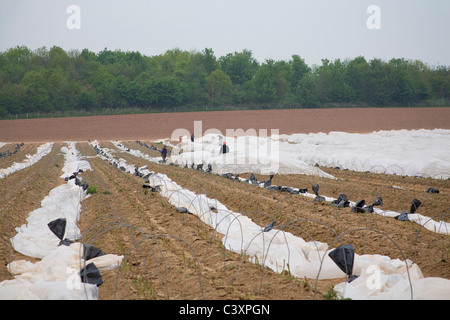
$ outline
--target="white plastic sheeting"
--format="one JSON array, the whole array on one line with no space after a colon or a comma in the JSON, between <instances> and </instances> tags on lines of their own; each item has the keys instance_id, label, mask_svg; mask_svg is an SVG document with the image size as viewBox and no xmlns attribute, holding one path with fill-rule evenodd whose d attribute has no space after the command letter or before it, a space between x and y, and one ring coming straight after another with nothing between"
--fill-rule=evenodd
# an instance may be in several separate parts
<instances>
[{"instance_id":1,"label":"white plastic sheeting","mask_svg":"<svg viewBox=\"0 0 450 320\"><path fill-rule=\"evenodd\" d=\"M301 278L333 279L347 276L336 265L328 255L330 249L326 243L314 241L307 241L290 233L274 228L265 232L263 228L254 223L250 218L229 210L217 200L208 198L204 195L198 195L181 187L163 174L154 174L149 178L150 186L161 188L161 195L167 198L170 203L176 207L183 207L220 233L225 235L222 240L223 245L229 250L239 253L245 253L251 260L262 264L277 272L289 269L293 276ZM335 288L346 298L365 299L450 299L450 280L439 278L424 278L418 266L408 261L402 261L379 255L355 255L353 274L360 276L351 283L341 284ZM413 286L413 294L410 293Z\"/></svg>"},{"instance_id":2,"label":"white plastic sheeting","mask_svg":"<svg viewBox=\"0 0 450 320\"><path fill-rule=\"evenodd\" d=\"M422 226L426 229L433 232L446 235L450 235L450 223L443 221L437 221L429 217L422 214L416 213L409 213L408 216L409 221L416 223ZM378 208L374 207L373 210L374 213L384 217L388 217L393 218L397 217L402 213L395 211L389 210L385 210ZM300 193L300 195L314 199L316 195L311 193L305 192L307 193ZM338 199L331 197L323 196L325 202L331 202ZM351 207L357 203L353 201L349 201L349 206Z\"/></svg>"},{"instance_id":3,"label":"white plastic sheeting","mask_svg":"<svg viewBox=\"0 0 450 320\"><path fill-rule=\"evenodd\" d=\"M251 172L265 174L270 172L314 175L331 177L314 166L318 164L324 167L338 167L355 171L393 174L409 176L420 176L444 179L450 178L450 130L439 129L429 130L421 129L419 130L401 130L379 131L366 134L339 132L284 135L274 135L267 137L246 136L242 137L226 137L216 134L207 134L191 142L189 137L183 137L181 146L175 146L171 161L181 166L201 163L213 165L214 173L230 173ZM224 156L218 153L224 140L230 148L230 153Z\"/></svg>"},{"instance_id":4,"label":"white plastic sheeting","mask_svg":"<svg viewBox=\"0 0 450 320\"><path fill-rule=\"evenodd\" d=\"M334 178L333 176L321 170L313 165L308 164L299 156L289 152L278 140L270 137L247 136L235 137L225 137L219 134L208 134L204 136L196 138L194 143L187 137L183 137L181 145L175 147L169 161L180 166L195 164L202 164L206 165L211 164L212 168L212 172L220 174L227 173L232 173L236 174L248 172L267 175L271 173L288 174L300 174L311 175L329 178ZM224 141L228 147L230 152L223 154L220 151Z\"/></svg>"},{"instance_id":5,"label":"white plastic sheeting","mask_svg":"<svg viewBox=\"0 0 450 320\"><path fill-rule=\"evenodd\" d=\"M162 157L152 157L149 155L138 150L127 148L124 146L118 141L111 141L115 146L115 147L124 152L127 152L133 155L134 156L142 158L149 161L150 162L159 163L161 160L162 162ZM105 149L107 148L102 148Z\"/></svg>"},{"instance_id":6,"label":"white plastic sheeting","mask_svg":"<svg viewBox=\"0 0 450 320\"><path fill-rule=\"evenodd\" d=\"M267 231L262 227L256 224L248 217L229 210L217 200L208 198L204 195L198 195L180 186L165 175L160 173L149 176L149 184L155 188L159 188L162 196L166 197L173 206L186 208L188 212L195 215L202 221L224 235L222 242L226 249L239 253L243 253L252 260L270 268L276 272L289 270L293 276L301 278L334 279L346 277L345 273L332 261L328 254L332 249L325 243L314 241L307 241L288 232L274 228ZM450 299L450 280L442 278L424 278L419 266L408 260L403 261L386 256L376 255L355 255L353 274L359 276L350 283L344 282L336 286L335 290L341 293L344 298L361 299ZM332 197L325 200L331 201Z\"/></svg>"},{"instance_id":7,"label":"white plastic sheeting","mask_svg":"<svg viewBox=\"0 0 450 320\"><path fill-rule=\"evenodd\" d=\"M115 167L120 169L125 172L135 174L138 169L143 175L147 175L153 173L153 171L148 170L146 166L140 167L140 168L134 165L130 165L122 158L117 159L113 154L114 151L107 148L101 148L96 140L89 143L98 153L98 157L107 162ZM158 162L153 159L147 155L146 159L153 162ZM121 146L119 148L125 148L117 142L114 143Z\"/></svg>"},{"instance_id":8,"label":"white plastic sheeting","mask_svg":"<svg viewBox=\"0 0 450 320\"><path fill-rule=\"evenodd\" d=\"M56 249L60 241L47 226L48 223L59 218L65 218L67 222L65 238L72 240L76 240L81 238L81 233L77 225L81 209L81 202L86 195L82 188L75 185L75 180L71 179L65 183L51 190L49 194L41 201L41 207L31 212L27 219L27 223L16 229L17 233L11 240L12 245L16 251L28 256L41 259L48 255ZM70 144L70 150L66 147L62 147L61 151L65 154L65 163L62 178L68 177L80 169L85 170L91 170L90 164L84 160L80 160L74 144Z\"/></svg>"},{"instance_id":9,"label":"white plastic sheeting","mask_svg":"<svg viewBox=\"0 0 450 320\"><path fill-rule=\"evenodd\" d=\"M15 163L9 167L4 169L0 169L0 179L5 177L15 172L26 168L29 167L34 164L40 160L45 156L51 152L53 146L53 142L50 142L43 144L38 147L37 150L36 154L32 155L26 155L27 159L20 163Z\"/></svg>"},{"instance_id":10,"label":"white plastic sheeting","mask_svg":"<svg viewBox=\"0 0 450 320\"><path fill-rule=\"evenodd\" d=\"M432 277L424 278L418 266L408 264L408 273L406 270L406 266L405 262L395 259L391 260L381 256L371 256L375 259L364 265L359 261L367 258L364 256L355 256L355 265L360 266L354 274L360 275L357 278L349 283L345 282L339 284L334 287L336 292L340 293L342 297L357 300L407 300L411 299L418 300L446 300L450 299L450 280L444 278Z\"/></svg>"},{"instance_id":11,"label":"white plastic sheeting","mask_svg":"<svg viewBox=\"0 0 450 320\"><path fill-rule=\"evenodd\" d=\"M443 221L437 221L425 215L417 213L412 214L408 214L409 221L416 223L422 226L426 229L433 232L441 234L450 235L450 223ZM143 153L140 151L124 147L119 141L113 142L115 146L123 152L127 152L135 156L143 158L151 162L158 162L162 159L159 157L151 157L147 154ZM402 213L390 210L385 210L378 208L373 208L374 213L382 216L395 218ZM132 173L134 166L127 165L123 159L117 160L114 159L110 153L108 156L104 156L104 160L115 161L120 163L127 171ZM185 138L182 147L183 148L175 149L176 151L181 149L185 150L184 154L186 159L190 158L189 151L187 151L190 141L187 143ZM314 199L317 196L313 193L304 192L306 193L299 193L299 195ZM328 196L323 196L326 202L331 202L338 199ZM201 163L200 161L203 157L199 157L194 163L195 164ZM350 206L354 206L356 202L350 200ZM175 156L175 163L178 163L179 157ZM104 148L105 152L109 152L108 148ZM240 181L244 181L247 179L239 178ZM264 184L259 184L260 187L264 187ZM244 171L248 173L253 171ZM224 172L228 174L233 172ZM169 162L168 163L173 162L173 159ZM240 170L244 170L242 166ZM234 168L226 168L232 170ZM255 169L253 168L245 168L248 169ZM97 142L95 146L98 146Z\"/></svg>"},{"instance_id":12,"label":"white plastic sheeting","mask_svg":"<svg viewBox=\"0 0 450 320\"><path fill-rule=\"evenodd\" d=\"M439 129L429 130L421 129L419 130L400 130L378 131L367 134L361 134L340 132L282 135L278 137L280 141L280 149L285 150L289 153L299 157L307 163L328 167L338 167L355 171L382 173L410 176L420 176L444 179L450 178L450 130Z\"/></svg>"},{"instance_id":13,"label":"white plastic sheeting","mask_svg":"<svg viewBox=\"0 0 450 320\"><path fill-rule=\"evenodd\" d=\"M65 218L67 222L64 238L73 241L80 239L81 233L77 226L81 209L81 201L87 196L81 187L75 185L75 179L68 179L66 183L51 190L41 203L41 208L34 210L27 219L27 223L16 229L17 234L10 240L15 250L27 256L42 259L35 263L24 260L13 261L8 266L9 271L15 276L13 280L6 280L0 283L0 299L96 299L98 295L98 289L96 285L81 282L79 271L86 265L94 261L99 270L109 270L119 265L124 257L108 254L85 261L83 259L83 245L75 242L68 246L59 244L60 240L49 228L47 224L59 218ZM81 160L78 152L75 147L75 143L69 143L69 147L64 147L60 150L65 154L65 163L62 178L70 177L74 172L92 170L88 161Z\"/></svg>"}]
</instances>

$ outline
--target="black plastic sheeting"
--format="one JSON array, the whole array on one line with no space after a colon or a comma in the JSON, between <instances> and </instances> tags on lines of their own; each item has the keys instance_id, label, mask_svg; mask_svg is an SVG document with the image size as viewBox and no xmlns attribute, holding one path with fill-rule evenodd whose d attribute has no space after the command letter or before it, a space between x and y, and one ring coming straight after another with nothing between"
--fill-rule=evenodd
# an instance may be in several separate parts
<instances>
[{"instance_id":1,"label":"black plastic sheeting","mask_svg":"<svg viewBox=\"0 0 450 320\"><path fill-rule=\"evenodd\" d=\"M331 201L330 205L335 206L339 208L348 207L349 207L350 202L348 200L347 196L344 194L340 194L338 198L338 199Z\"/></svg>"},{"instance_id":2,"label":"black plastic sheeting","mask_svg":"<svg viewBox=\"0 0 450 320\"><path fill-rule=\"evenodd\" d=\"M97 287L101 285L103 282L101 274L99 270L95 265L94 263L89 263L84 267L80 270L79 274L83 283L93 284L97 286Z\"/></svg>"},{"instance_id":3,"label":"black plastic sheeting","mask_svg":"<svg viewBox=\"0 0 450 320\"><path fill-rule=\"evenodd\" d=\"M103 282L100 272L94 263L90 263L80 270L80 275L82 282L86 283L93 284L100 286ZM68 246L74 242L64 238L65 231L67 222L65 218L59 218L52 221L47 224L50 230L61 240L59 245L64 245ZM83 259L86 261L91 259L97 257L105 255L103 251L96 247L88 244L83 244Z\"/></svg>"},{"instance_id":4,"label":"black plastic sheeting","mask_svg":"<svg viewBox=\"0 0 450 320\"><path fill-rule=\"evenodd\" d=\"M83 259L85 260L89 260L93 258L105 255L105 254L103 251L96 247L88 244L83 244L84 251L83 255Z\"/></svg>"},{"instance_id":5,"label":"black plastic sheeting","mask_svg":"<svg viewBox=\"0 0 450 320\"><path fill-rule=\"evenodd\" d=\"M365 200L361 200L356 203L351 209L351 212L358 213L371 213L374 211L373 208L375 206L381 206L383 205L383 201L382 198L378 196L372 205L366 206L365 205Z\"/></svg>"},{"instance_id":6,"label":"black plastic sheeting","mask_svg":"<svg viewBox=\"0 0 450 320\"><path fill-rule=\"evenodd\" d=\"M412 200L411 208L410 209L410 213L415 213L418 208L420 207L421 203L421 201L415 198L415 199Z\"/></svg>"},{"instance_id":7,"label":"black plastic sheeting","mask_svg":"<svg viewBox=\"0 0 450 320\"><path fill-rule=\"evenodd\" d=\"M263 230L265 232L267 232L271 230L275 227L276 223L276 221L273 222L266 226Z\"/></svg>"},{"instance_id":8,"label":"black plastic sheeting","mask_svg":"<svg viewBox=\"0 0 450 320\"><path fill-rule=\"evenodd\" d=\"M336 264L348 277L348 282L350 282L357 278L357 276L353 275L354 257L355 254L353 245L340 245L328 254L330 257Z\"/></svg>"},{"instance_id":9,"label":"black plastic sheeting","mask_svg":"<svg viewBox=\"0 0 450 320\"><path fill-rule=\"evenodd\" d=\"M325 201L325 197L319 195L319 184L315 185L313 185L312 188L313 191L316 196L314 200L316 202L320 202Z\"/></svg>"},{"instance_id":10,"label":"black plastic sheeting","mask_svg":"<svg viewBox=\"0 0 450 320\"><path fill-rule=\"evenodd\" d=\"M188 213L188 209L185 207L177 207L176 210L181 213Z\"/></svg>"},{"instance_id":11,"label":"black plastic sheeting","mask_svg":"<svg viewBox=\"0 0 450 320\"><path fill-rule=\"evenodd\" d=\"M408 215L412 213L415 213L418 208L420 207L421 203L421 201L415 198L412 201L411 207L409 213L408 211L404 211L399 215L394 218L400 221L410 221Z\"/></svg>"},{"instance_id":12,"label":"black plastic sheeting","mask_svg":"<svg viewBox=\"0 0 450 320\"><path fill-rule=\"evenodd\" d=\"M63 240L65 232L67 222L65 218L59 218L57 219L52 221L47 224L50 230L61 240Z\"/></svg>"},{"instance_id":13,"label":"black plastic sheeting","mask_svg":"<svg viewBox=\"0 0 450 320\"><path fill-rule=\"evenodd\" d=\"M429 188L425 191L428 193L439 193L439 190L432 187Z\"/></svg>"}]
</instances>

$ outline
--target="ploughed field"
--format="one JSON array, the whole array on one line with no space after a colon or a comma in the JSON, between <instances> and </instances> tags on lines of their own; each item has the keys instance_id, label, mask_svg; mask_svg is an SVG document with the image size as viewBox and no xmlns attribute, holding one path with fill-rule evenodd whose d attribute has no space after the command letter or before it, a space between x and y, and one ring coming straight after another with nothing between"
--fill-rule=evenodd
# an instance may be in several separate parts
<instances>
[{"instance_id":1,"label":"ploughed field","mask_svg":"<svg viewBox=\"0 0 450 320\"><path fill-rule=\"evenodd\" d=\"M36 142L61 141L112 140L149 140L170 138L174 130L182 128L193 133L195 121L202 121L202 134L208 129L216 129L225 134L227 129L255 129L258 135L259 129L267 129L269 135L271 129L279 130L279 134L310 133L337 131L353 133L368 133L381 130L422 129L450 129L450 108L348 108L344 109L299 109L277 110L247 111L191 112L179 113L162 113L110 116L100 116L67 118L0 120L0 142Z\"/></svg>"},{"instance_id":2,"label":"ploughed field","mask_svg":"<svg viewBox=\"0 0 450 320\"><path fill-rule=\"evenodd\" d=\"M118 150L110 140L120 140L124 146L157 157L160 153L141 146L136 140L162 147L153 140L169 137L175 128L193 129L193 120L203 120L203 129L216 128L225 132L226 128L280 129L280 133L333 131L366 132L377 130L433 128L450 128L448 108L430 109L383 109L379 110L331 109L325 118L320 110L255 112L140 115L131 116L0 121L0 142L11 142L0 148L0 153L9 150L14 144L25 142L18 153L0 159L0 168L9 167L12 163L24 161L26 154L34 154L42 142L55 141L52 151L35 164L0 179L0 281L12 278L6 267L7 263L21 259L36 261L14 251L9 240L16 233L15 228L25 224L29 213L41 206L41 200L55 187L66 182L60 176L64 161L61 149L67 141L78 141L76 146L94 170L82 172L82 178L96 191L82 202L79 226L83 236L82 243L90 243L105 252L125 256L121 269L102 273L103 283L99 288L99 299L296 299L309 300L330 298L332 285L343 282L346 278L329 280L299 279L292 276L287 266L281 267L278 273L264 267L262 263L250 263L246 256L225 250L221 241L223 236L191 214L181 213L157 192L143 188L143 179L116 168L99 158L87 139L97 139L100 146L115 151L115 156L137 166L146 166L157 173L163 173L183 187L221 202L233 211L244 214L263 227L276 220L278 227L305 239L324 242L333 247L343 244L352 244L357 254L380 254L417 263L425 277L438 277L450 279L450 236L429 231L416 224L369 213L352 213L349 208L339 208L295 194L273 191L196 170L151 162ZM364 199L369 204L381 195L384 209L398 211L409 210L413 197L423 202L419 211L438 221L450 222L450 180L443 180L357 172L335 168L319 168L339 179L335 180L303 175L275 175L272 184L311 190L312 185L320 184L320 194L336 198L343 192L353 201ZM440 193L426 193L429 186L438 189ZM268 176L257 175L258 180L269 180Z\"/></svg>"},{"instance_id":3,"label":"ploughed field","mask_svg":"<svg viewBox=\"0 0 450 320\"><path fill-rule=\"evenodd\" d=\"M100 248L105 252L126 256L121 270L102 274L104 283L99 287L99 299L324 299L333 284L346 281L342 279L327 280L299 279L290 276L288 268L277 273L247 260L244 256L225 250L221 242L223 236L204 224L194 215L180 213L159 194L143 188L143 179L123 171L96 156L95 151L88 142L78 142L77 149L90 161L93 171L82 172L82 179L96 189L96 193L83 200L79 225L83 235L82 241ZM325 202L319 203L299 195L269 190L196 170L151 162L118 150L111 141L99 141L100 146L115 151L115 156L138 166L146 166L151 170L165 174L186 189L218 200L233 211L245 214L263 227L276 220L277 226L309 241L316 240L337 246L341 244L352 244L358 254L382 254L392 258L407 259L417 263L426 277L441 277L450 279L449 236L431 232L414 223L401 221L371 213L352 213L349 208L336 208ZM412 197L422 200L420 211L437 220L449 221L450 181L355 172L333 168L320 168L340 179L334 180L302 175L275 175L272 184L311 189L312 185L320 184L320 194L337 198L341 192L353 200L365 199L370 204L379 194L383 199L383 208L396 211L409 210ZM40 202L51 189L65 182L60 176L64 160L60 150L64 143L54 144L53 151L34 165L6 177L0 184L1 236L2 234L0 280L11 278L6 268L6 263L20 259L32 260L15 252L8 241L15 233L14 228L24 224L29 213L40 207ZM125 146L158 157L157 151L150 150L132 141L120 141ZM21 161L25 153L20 152L0 161L2 167L13 159ZM441 191L438 195L424 192L431 186ZM29 151L40 144L29 143ZM268 176L257 176L258 180L268 180Z\"/></svg>"}]
</instances>

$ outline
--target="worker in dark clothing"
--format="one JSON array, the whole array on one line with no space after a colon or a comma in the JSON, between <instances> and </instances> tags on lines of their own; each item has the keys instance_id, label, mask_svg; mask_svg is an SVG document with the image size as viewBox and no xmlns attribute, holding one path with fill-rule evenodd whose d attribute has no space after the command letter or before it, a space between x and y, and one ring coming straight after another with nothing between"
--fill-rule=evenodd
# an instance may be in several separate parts
<instances>
[{"instance_id":1,"label":"worker in dark clothing","mask_svg":"<svg viewBox=\"0 0 450 320\"><path fill-rule=\"evenodd\" d=\"M194 134L191 134L191 142L194 142L195 136L194 138Z\"/></svg>"},{"instance_id":2,"label":"worker in dark clothing","mask_svg":"<svg viewBox=\"0 0 450 320\"><path fill-rule=\"evenodd\" d=\"M163 150L162 148L160 152L163 160L163 163L167 162L166 161L166 159L168 152L166 145L165 147L164 145Z\"/></svg>"},{"instance_id":3,"label":"worker in dark clothing","mask_svg":"<svg viewBox=\"0 0 450 320\"><path fill-rule=\"evenodd\" d=\"M223 142L223 144L220 150L220 154L224 154L229 152L229 148L226 144L226 142Z\"/></svg>"}]
</instances>

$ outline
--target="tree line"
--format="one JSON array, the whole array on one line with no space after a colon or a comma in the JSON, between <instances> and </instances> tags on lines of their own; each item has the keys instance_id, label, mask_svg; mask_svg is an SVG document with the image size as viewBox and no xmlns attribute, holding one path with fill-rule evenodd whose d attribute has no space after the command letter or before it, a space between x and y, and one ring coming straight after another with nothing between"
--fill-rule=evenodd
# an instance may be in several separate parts
<instances>
[{"instance_id":1,"label":"tree line","mask_svg":"<svg viewBox=\"0 0 450 320\"><path fill-rule=\"evenodd\" d=\"M251 51L245 50L216 57L213 50L207 48L200 52L171 49L160 55L146 56L138 52L105 49L97 54L87 49L66 51L56 45L49 49L43 47L33 51L23 45L0 52L0 117L5 118L12 115L41 112L45 114L75 110L89 111L107 109L139 108L146 111L170 110L182 106L186 112L202 105L212 110L225 106L240 108L309 108L339 106L377 107L394 106L425 106L448 105L450 92L450 70L448 66L430 66L418 60L394 59L386 61L380 59L366 60L363 56L345 60L337 59L333 61L322 59L321 65L308 66L299 55L292 55L288 61L277 61L270 59L258 63Z\"/></svg>"}]
</instances>

